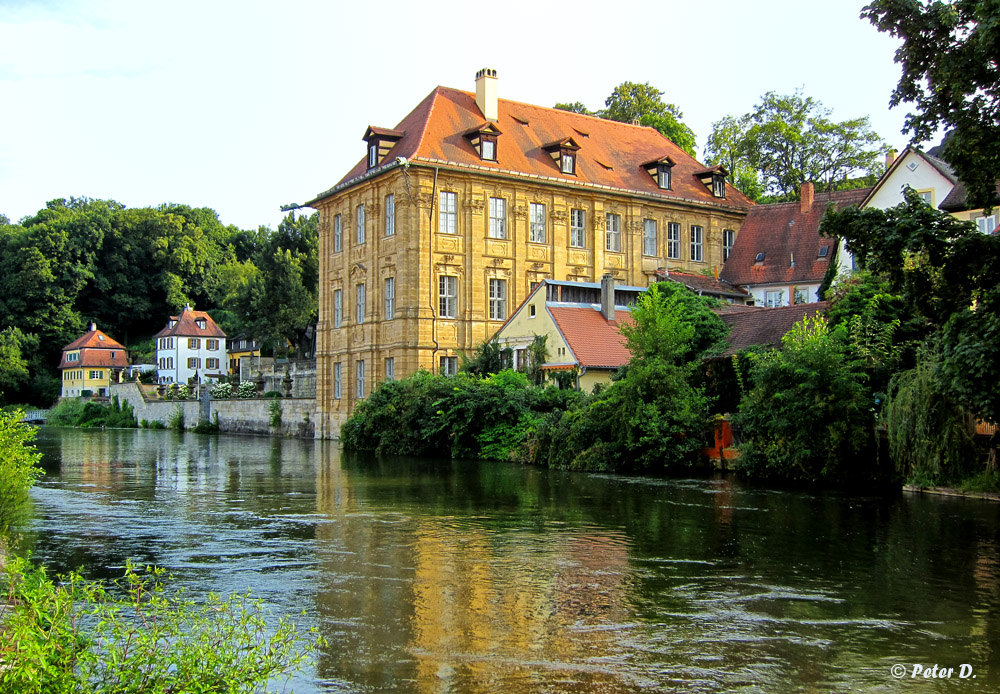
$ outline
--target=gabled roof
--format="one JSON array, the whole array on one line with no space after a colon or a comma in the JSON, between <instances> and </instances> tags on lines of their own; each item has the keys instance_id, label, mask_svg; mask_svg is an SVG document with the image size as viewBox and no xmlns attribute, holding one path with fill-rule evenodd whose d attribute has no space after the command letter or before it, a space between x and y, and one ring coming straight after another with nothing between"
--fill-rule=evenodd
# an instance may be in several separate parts
<instances>
[{"instance_id":1,"label":"gabled roof","mask_svg":"<svg viewBox=\"0 0 1000 694\"><path fill-rule=\"evenodd\" d=\"M187 307L177 316L171 316L167 326L153 336L154 338L167 337L195 337L218 338L224 339L226 335L207 312L194 310ZM204 319L206 328L199 328L196 321Z\"/></svg>"},{"instance_id":2,"label":"gabled roof","mask_svg":"<svg viewBox=\"0 0 1000 694\"><path fill-rule=\"evenodd\" d=\"M687 273L673 271L665 272L661 275L658 270L657 274L661 277L661 281L671 281L679 283L698 294L733 297L745 299L751 295L744 288L735 286L723 279L699 274Z\"/></svg>"},{"instance_id":3,"label":"gabled roof","mask_svg":"<svg viewBox=\"0 0 1000 694\"><path fill-rule=\"evenodd\" d=\"M828 193L816 193L812 206L804 213L800 202L761 205L752 208L737 235L734 246L720 274L721 279L735 285L787 284L822 281L835 251L834 239L821 237L818 232L820 221L828 206L833 206L837 209L858 205L867 195L870 189L855 189ZM821 249L825 245L828 249L825 256L821 257ZM762 262L756 259L763 253Z\"/></svg>"},{"instance_id":4,"label":"gabled roof","mask_svg":"<svg viewBox=\"0 0 1000 694\"><path fill-rule=\"evenodd\" d=\"M90 330L61 349L64 351L85 348L117 350L125 350L125 347L105 334L103 331L97 329L95 324L92 323Z\"/></svg>"},{"instance_id":5,"label":"gabled roof","mask_svg":"<svg viewBox=\"0 0 1000 694\"><path fill-rule=\"evenodd\" d=\"M615 310L615 322L607 321L598 309L590 306L547 306L546 308L580 366L588 368L617 368L627 363L632 356L625 346L625 338L618 329L622 323L632 323L633 320L628 310Z\"/></svg>"},{"instance_id":6,"label":"gabled roof","mask_svg":"<svg viewBox=\"0 0 1000 694\"><path fill-rule=\"evenodd\" d=\"M384 164L369 171L366 157L362 157L338 184L310 201L311 205L339 191L395 166L397 157L405 157L409 162L476 167L502 175L525 175L575 186L602 187L670 199L678 199L744 211L754 204L728 183L725 198L715 198L694 173L706 168L653 128L633 125L499 98L497 127L503 134L498 137L496 161L483 161L464 134L483 125L483 116L476 104L474 93L438 86L393 129L404 134L384 158ZM579 145L575 174L563 174L543 146L568 139ZM661 190L642 164L665 157L677 162L672 171L672 190Z\"/></svg>"},{"instance_id":7,"label":"gabled roof","mask_svg":"<svg viewBox=\"0 0 1000 694\"><path fill-rule=\"evenodd\" d=\"M965 184L959 180L946 197L939 205L939 209L950 212L966 211L980 208L971 208L966 201L967 191ZM997 181L996 186L997 193L993 201L994 206L1000 205L1000 181Z\"/></svg>"},{"instance_id":8,"label":"gabled roof","mask_svg":"<svg viewBox=\"0 0 1000 694\"><path fill-rule=\"evenodd\" d=\"M912 154L924 160L942 176L954 185L958 183L958 179L948 164L942 160L923 152L917 148L908 145L886 170L872 188L867 189L867 194L857 206L865 208L900 166L908 154Z\"/></svg>"},{"instance_id":9,"label":"gabled roof","mask_svg":"<svg viewBox=\"0 0 1000 694\"><path fill-rule=\"evenodd\" d=\"M747 310L720 313L721 320L731 328L728 338L729 347L721 356L730 356L747 347L759 346L776 348L780 346L782 337L797 323L805 317L815 317L829 308L829 302L815 302L772 308L751 308Z\"/></svg>"}]
</instances>

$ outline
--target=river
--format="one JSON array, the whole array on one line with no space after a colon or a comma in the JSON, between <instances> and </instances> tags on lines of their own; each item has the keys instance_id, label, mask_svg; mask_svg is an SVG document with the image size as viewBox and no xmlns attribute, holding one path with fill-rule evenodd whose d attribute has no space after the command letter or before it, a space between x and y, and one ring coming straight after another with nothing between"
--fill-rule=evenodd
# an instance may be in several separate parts
<instances>
[{"instance_id":1,"label":"river","mask_svg":"<svg viewBox=\"0 0 1000 694\"><path fill-rule=\"evenodd\" d=\"M666 479L561 472L501 463L348 457L334 443L140 430L86 431L43 427L38 439L48 473L33 491L34 518L25 536L36 557L58 572L80 568L90 578L118 577L127 558L168 568L179 584L198 592L254 592L274 615L305 613L301 623L318 627L328 643L292 685L299 693L336 692L771 692L1000 690L1000 503L912 495L856 496L751 487L730 477ZM915 666L954 668L951 679L913 677ZM903 678L892 677L893 665L906 667ZM960 680L961 664L971 665L970 677Z\"/></svg>"}]
</instances>

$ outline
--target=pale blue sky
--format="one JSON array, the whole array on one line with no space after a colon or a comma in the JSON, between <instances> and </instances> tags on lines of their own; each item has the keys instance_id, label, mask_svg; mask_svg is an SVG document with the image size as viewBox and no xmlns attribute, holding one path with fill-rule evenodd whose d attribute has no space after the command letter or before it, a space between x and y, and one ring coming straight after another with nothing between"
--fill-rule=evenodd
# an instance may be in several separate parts
<instances>
[{"instance_id":1,"label":"pale blue sky","mask_svg":"<svg viewBox=\"0 0 1000 694\"><path fill-rule=\"evenodd\" d=\"M365 154L361 137L369 124L392 127L438 84L472 91L478 68L497 68L499 97L548 106L561 101L581 101L595 110L621 81L650 82L682 109L702 148L715 120L748 112L766 91L789 93L798 88L824 103L838 120L868 115L877 133L901 150L904 109L888 110L888 99L900 73L892 59L897 43L858 17L863 1L758 0L573 2L372 2L181 0L156 4L133 0L0 1L0 211L15 221L59 197L112 198L132 208L170 202L215 208L223 222L246 228L278 224L281 204L305 201L334 184Z\"/></svg>"}]
</instances>

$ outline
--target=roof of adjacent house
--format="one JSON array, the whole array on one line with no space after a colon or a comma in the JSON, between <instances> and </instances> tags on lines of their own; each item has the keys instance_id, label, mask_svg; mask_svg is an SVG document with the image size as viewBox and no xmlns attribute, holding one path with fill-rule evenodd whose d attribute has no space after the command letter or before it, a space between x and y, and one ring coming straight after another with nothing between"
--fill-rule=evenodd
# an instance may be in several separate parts
<instances>
[{"instance_id":1,"label":"roof of adjacent house","mask_svg":"<svg viewBox=\"0 0 1000 694\"><path fill-rule=\"evenodd\" d=\"M227 336L207 312L194 310L187 306L178 316L171 316L167 326L153 336L154 338L167 337L192 337L223 338ZM198 320L205 320L205 328L200 328L197 323Z\"/></svg>"},{"instance_id":2,"label":"roof of adjacent house","mask_svg":"<svg viewBox=\"0 0 1000 694\"><path fill-rule=\"evenodd\" d=\"M966 211L979 208L971 208L966 201L967 191L965 184L959 180L946 197L939 205L939 209L950 212ZM996 195L993 201L993 205L1000 205L1000 179L996 184Z\"/></svg>"},{"instance_id":3,"label":"roof of adjacent house","mask_svg":"<svg viewBox=\"0 0 1000 694\"><path fill-rule=\"evenodd\" d=\"M660 275L662 281L671 281L679 283L698 294L735 297L746 299L751 295L745 289L733 285L724 279L698 274L670 271Z\"/></svg>"},{"instance_id":4,"label":"roof of adjacent house","mask_svg":"<svg viewBox=\"0 0 1000 694\"><path fill-rule=\"evenodd\" d=\"M72 342L62 348L63 354L58 368L105 367L124 367L128 365L126 348L121 344L108 336L92 323L90 330ZM72 361L67 361L66 354L79 350L80 359Z\"/></svg>"},{"instance_id":5,"label":"roof of adjacent house","mask_svg":"<svg viewBox=\"0 0 1000 694\"><path fill-rule=\"evenodd\" d=\"M625 346L625 338L618 329L622 323L632 323L633 319L628 310L615 310L615 321L608 321L599 310L591 306L547 306L548 311L580 366L590 368L617 368L627 363L632 356Z\"/></svg>"},{"instance_id":6,"label":"roof of adjacent house","mask_svg":"<svg viewBox=\"0 0 1000 694\"><path fill-rule=\"evenodd\" d=\"M735 285L788 284L821 281L836 251L834 239L820 237L818 232L821 218L829 205L839 209L857 205L868 195L870 188L816 193L812 206L804 212L800 202L761 205L751 208L737 236L732 250L720 274L721 279ZM820 255L824 245L827 249L825 256Z\"/></svg>"},{"instance_id":7,"label":"roof of adjacent house","mask_svg":"<svg viewBox=\"0 0 1000 694\"><path fill-rule=\"evenodd\" d=\"M429 164L450 164L503 175L528 176L546 181L624 191L742 210L752 207L753 203L727 182L725 198L714 198L711 188L695 175L705 170L704 166L653 128L633 125L551 108L498 99L496 161L484 161L465 134L479 129L487 124L473 93L445 87L437 87L393 129L403 134L383 159L383 164L369 171L367 157L363 157L337 185L319 195L311 204L395 165L396 157ZM563 173L545 146L571 138L577 144L575 174ZM671 171L672 190L661 190L644 164L665 158L676 162Z\"/></svg>"},{"instance_id":8,"label":"roof of adjacent house","mask_svg":"<svg viewBox=\"0 0 1000 694\"><path fill-rule=\"evenodd\" d=\"M720 313L720 317L731 329L728 337L729 347L722 356L732 355L743 349L753 346L776 347L780 346L782 337L797 323L805 317L815 317L829 308L829 303L825 301L770 308L752 308L748 310L732 311Z\"/></svg>"}]
</instances>

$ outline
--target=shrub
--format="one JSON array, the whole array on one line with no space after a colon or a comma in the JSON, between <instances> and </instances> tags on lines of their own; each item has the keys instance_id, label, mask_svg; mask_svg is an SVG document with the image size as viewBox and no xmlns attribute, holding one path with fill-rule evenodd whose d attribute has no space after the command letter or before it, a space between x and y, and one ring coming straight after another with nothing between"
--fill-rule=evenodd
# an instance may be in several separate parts
<instances>
[{"instance_id":1,"label":"shrub","mask_svg":"<svg viewBox=\"0 0 1000 694\"><path fill-rule=\"evenodd\" d=\"M269 404L269 423L272 428L277 428L281 426L282 418L283 413L281 403L275 399Z\"/></svg>"},{"instance_id":2,"label":"shrub","mask_svg":"<svg viewBox=\"0 0 1000 694\"><path fill-rule=\"evenodd\" d=\"M3 651L4 668L0 669L0 690L28 694L112 693L237 692L260 692L270 678L298 670L321 639L312 642L288 619L280 619L273 631L265 621L260 603L243 594L224 599L210 593L202 603L196 603L179 590L167 593L162 570L154 569L141 574L129 563L124 576L110 591L73 573L56 582L23 558L13 557L2 571L8 599L0 609L9 643L18 645Z\"/></svg>"},{"instance_id":3,"label":"shrub","mask_svg":"<svg viewBox=\"0 0 1000 694\"><path fill-rule=\"evenodd\" d=\"M278 391L272 391L268 391L264 393L262 397L269 399L274 399L283 398L282 394Z\"/></svg>"},{"instance_id":4,"label":"shrub","mask_svg":"<svg viewBox=\"0 0 1000 694\"><path fill-rule=\"evenodd\" d=\"M237 397L245 399L257 397L257 390L255 384L249 381L242 381L237 388Z\"/></svg>"},{"instance_id":5,"label":"shrub","mask_svg":"<svg viewBox=\"0 0 1000 694\"><path fill-rule=\"evenodd\" d=\"M133 409L127 401L121 403L115 395L110 404L106 406L92 401L85 404L77 420L76 425L85 428L101 427L118 428L135 428L137 424Z\"/></svg>"},{"instance_id":6,"label":"shrub","mask_svg":"<svg viewBox=\"0 0 1000 694\"><path fill-rule=\"evenodd\" d=\"M211 396L217 399L232 398L234 393L233 386L227 382L222 382L213 386L211 390Z\"/></svg>"},{"instance_id":7,"label":"shrub","mask_svg":"<svg viewBox=\"0 0 1000 694\"><path fill-rule=\"evenodd\" d=\"M50 410L47 420L47 424L57 426L76 426L77 422L82 414L85 404L83 400L78 398L65 398L59 400L55 407Z\"/></svg>"},{"instance_id":8,"label":"shrub","mask_svg":"<svg viewBox=\"0 0 1000 694\"><path fill-rule=\"evenodd\" d=\"M37 466L42 456L31 443L35 436L35 429L21 422L22 411L0 412L0 535L6 533L9 528L21 520L27 504L28 491L42 473L41 468ZM2 631L2 620L0 620L0 631Z\"/></svg>"},{"instance_id":9,"label":"shrub","mask_svg":"<svg viewBox=\"0 0 1000 694\"><path fill-rule=\"evenodd\" d=\"M184 411L182 406L177 406L174 412L171 416L168 424L169 428L178 431L183 431L185 427L185 418Z\"/></svg>"}]
</instances>

